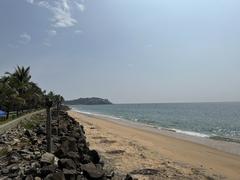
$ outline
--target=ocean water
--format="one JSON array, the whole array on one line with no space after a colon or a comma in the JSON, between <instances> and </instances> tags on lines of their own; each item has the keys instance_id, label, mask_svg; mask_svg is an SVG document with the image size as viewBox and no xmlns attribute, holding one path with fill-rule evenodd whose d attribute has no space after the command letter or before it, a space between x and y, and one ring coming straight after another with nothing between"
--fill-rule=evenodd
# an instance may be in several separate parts
<instances>
[{"instance_id":1,"label":"ocean water","mask_svg":"<svg viewBox=\"0 0 240 180\"><path fill-rule=\"evenodd\" d=\"M232 140L236 142L240 142L240 103L161 103L159 104L125 104L103 105L79 105L71 106L74 110L89 114L108 116L116 120L120 120L122 119L142 123L153 126L155 128L171 130L181 133L187 134L195 136L206 137L210 137L216 139L221 138L229 141Z\"/></svg>"}]
</instances>

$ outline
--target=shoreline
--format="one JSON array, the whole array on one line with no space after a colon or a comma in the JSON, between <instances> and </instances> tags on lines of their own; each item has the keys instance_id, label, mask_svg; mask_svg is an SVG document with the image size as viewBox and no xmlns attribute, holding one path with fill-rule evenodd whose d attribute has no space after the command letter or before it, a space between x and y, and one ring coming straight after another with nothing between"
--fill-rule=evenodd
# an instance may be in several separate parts
<instances>
[{"instance_id":1,"label":"shoreline","mask_svg":"<svg viewBox=\"0 0 240 180\"><path fill-rule=\"evenodd\" d=\"M169 136L182 140L190 141L190 142L202 145L231 154L240 156L240 143L238 142L230 141L226 141L230 139L226 138L225 139L224 141L224 137L214 136L210 136L198 133L193 132L189 133L190 131L183 131L178 129L174 129L159 127L139 122L132 121L112 116L100 114L96 114L77 110L76 109L72 109L70 110L81 114L82 114L86 116L97 118L97 119L106 120L120 125L129 126L132 128L139 128L142 130L156 133L162 135ZM201 135L196 135L196 134L200 134Z\"/></svg>"},{"instance_id":2,"label":"shoreline","mask_svg":"<svg viewBox=\"0 0 240 180\"><path fill-rule=\"evenodd\" d=\"M71 108L72 111L78 112L85 115L100 118L111 120L118 120L122 121L126 123L130 123L138 125L140 125L156 129L160 130L173 132L187 135L191 136L202 137L206 137L211 138L209 137L214 137L216 136L212 136L205 134L192 131L186 131L178 129L162 127L161 126L153 125L141 122L140 122L137 120L129 120L118 117L113 116L109 115L100 114L94 113L83 111L77 110L79 109ZM221 136L217 136L215 137L219 137Z\"/></svg>"},{"instance_id":3,"label":"shoreline","mask_svg":"<svg viewBox=\"0 0 240 180\"><path fill-rule=\"evenodd\" d=\"M128 144L132 142L136 142L136 146L141 146L145 154L153 154L150 165L158 167L160 162L153 163L157 159L167 159L174 164L190 164L190 167L196 167L202 169L204 169L203 172L208 172L212 174L222 175L216 179L223 179L221 177L226 177L232 179L237 179L240 175L239 168L240 170L240 155L235 155L240 149L240 145L235 143L225 142L208 139L189 136L168 131L167 132L162 130L159 133L159 130L133 123L118 121L109 118L97 117L93 115L88 115L73 111L69 111L69 115L73 117L85 126L89 126L88 128L92 130L97 130L95 135L91 133L87 134L87 139L90 135L90 145L109 157L109 155L106 148L114 147L113 145L108 147L102 146L100 141L96 142L97 140L96 134L98 133L100 137L104 135L113 141L122 142L119 148L124 148L128 149ZM135 161L139 164L148 162L141 161L141 158L137 157L131 162ZM131 167L130 170L134 170L132 168L139 165L126 165ZM189 170L180 165L184 172ZM216 149L218 148L223 148L226 152ZM206 144L206 141L213 143L212 145ZM233 146L236 149L231 150ZM120 162L124 162L122 158ZM120 169L124 167L119 166ZM133 157L127 157L131 159ZM115 162L115 159L111 160ZM134 151L135 149L130 150Z\"/></svg>"}]
</instances>

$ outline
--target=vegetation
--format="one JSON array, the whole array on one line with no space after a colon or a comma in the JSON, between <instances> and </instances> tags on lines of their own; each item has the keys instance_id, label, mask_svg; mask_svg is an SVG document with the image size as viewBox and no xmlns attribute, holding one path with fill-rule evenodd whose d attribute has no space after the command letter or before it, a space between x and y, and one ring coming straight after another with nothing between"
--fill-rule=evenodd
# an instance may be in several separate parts
<instances>
[{"instance_id":1,"label":"vegetation","mask_svg":"<svg viewBox=\"0 0 240 180\"><path fill-rule=\"evenodd\" d=\"M0 150L0 157L7 155L9 150L8 149L7 147L1 147Z\"/></svg>"},{"instance_id":2,"label":"vegetation","mask_svg":"<svg viewBox=\"0 0 240 180\"><path fill-rule=\"evenodd\" d=\"M46 117L46 114L44 113L40 113L42 114L37 114L30 116L32 117L27 120L23 121L21 121L20 125L26 129L32 130L32 129L44 121L45 121Z\"/></svg>"},{"instance_id":3,"label":"vegetation","mask_svg":"<svg viewBox=\"0 0 240 180\"><path fill-rule=\"evenodd\" d=\"M16 116L19 116L19 113L24 113L22 112L27 111L44 107L46 97L48 97L52 102L53 100L53 105L56 105L64 101L63 97L55 94L51 91L47 94L46 95L46 91L42 90L35 82L31 81L30 68L30 67L24 68L26 67L22 67L18 66L17 67L13 73L7 72L0 78L0 109L6 111L7 113L7 119L9 118L9 114L13 111L16 112Z\"/></svg>"},{"instance_id":4,"label":"vegetation","mask_svg":"<svg viewBox=\"0 0 240 180\"><path fill-rule=\"evenodd\" d=\"M64 103L71 105L76 105L80 104L85 105L100 105L113 104L107 99L105 99L94 97L90 98L81 98L73 100L65 101Z\"/></svg>"}]
</instances>

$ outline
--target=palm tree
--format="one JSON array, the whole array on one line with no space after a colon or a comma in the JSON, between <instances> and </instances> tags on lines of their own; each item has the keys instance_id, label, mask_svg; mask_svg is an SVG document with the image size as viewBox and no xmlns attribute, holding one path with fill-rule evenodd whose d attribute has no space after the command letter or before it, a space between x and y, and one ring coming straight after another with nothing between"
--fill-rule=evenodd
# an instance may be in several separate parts
<instances>
[{"instance_id":1,"label":"palm tree","mask_svg":"<svg viewBox=\"0 0 240 180\"><path fill-rule=\"evenodd\" d=\"M36 83L32 82L30 82L29 85L29 87L26 92L26 104L29 106L26 108L36 108L42 105L43 105L44 101L44 94L41 89L41 88L38 87Z\"/></svg>"},{"instance_id":2,"label":"palm tree","mask_svg":"<svg viewBox=\"0 0 240 180\"><path fill-rule=\"evenodd\" d=\"M22 100L19 97L18 91L14 88L11 87L9 81L9 77L5 77L7 76L0 78L0 100L1 104L0 105L7 113L7 120L9 116L9 112L15 107L13 106Z\"/></svg>"},{"instance_id":3,"label":"palm tree","mask_svg":"<svg viewBox=\"0 0 240 180\"><path fill-rule=\"evenodd\" d=\"M15 72L13 73L8 73L10 72L5 73L10 76L9 77L10 86L15 88L18 92L19 96L18 101L16 101L16 105L15 107L17 111L17 115L20 108L23 112L24 105L26 104L26 101L28 94L26 93L30 87L30 81L31 77L30 72L30 67L25 68L24 66L20 67L21 66L17 66L17 68L15 68Z\"/></svg>"},{"instance_id":4,"label":"palm tree","mask_svg":"<svg viewBox=\"0 0 240 180\"><path fill-rule=\"evenodd\" d=\"M14 72L12 73L7 72L5 73L6 75L0 78L0 108L6 111L7 113L7 119L10 111L16 111L18 116L18 114L19 110L30 109L34 108L43 107L45 106L45 98L46 96L53 102L55 106L56 105L64 100L62 96L54 94L51 90L47 95L46 95L46 91L41 89L36 83L30 81L31 79L30 71L30 67L25 68L24 66L17 66Z\"/></svg>"}]
</instances>

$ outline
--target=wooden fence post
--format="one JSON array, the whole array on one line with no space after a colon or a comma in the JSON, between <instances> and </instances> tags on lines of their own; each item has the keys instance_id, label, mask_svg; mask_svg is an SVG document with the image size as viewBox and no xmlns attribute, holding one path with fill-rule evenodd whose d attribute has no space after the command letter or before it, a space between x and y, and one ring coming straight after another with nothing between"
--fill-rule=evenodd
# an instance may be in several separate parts
<instances>
[{"instance_id":1,"label":"wooden fence post","mask_svg":"<svg viewBox=\"0 0 240 180\"><path fill-rule=\"evenodd\" d=\"M49 98L46 98L46 110L47 116L46 125L47 143L47 152L51 153L52 149L52 144L51 133L52 135L51 130L52 132L51 127L51 113L52 101L49 100Z\"/></svg>"},{"instance_id":2,"label":"wooden fence post","mask_svg":"<svg viewBox=\"0 0 240 180\"><path fill-rule=\"evenodd\" d=\"M59 136L59 131L60 117L59 118L60 110L60 102L58 98L57 103L57 119L58 127L58 131L57 132Z\"/></svg>"}]
</instances>

